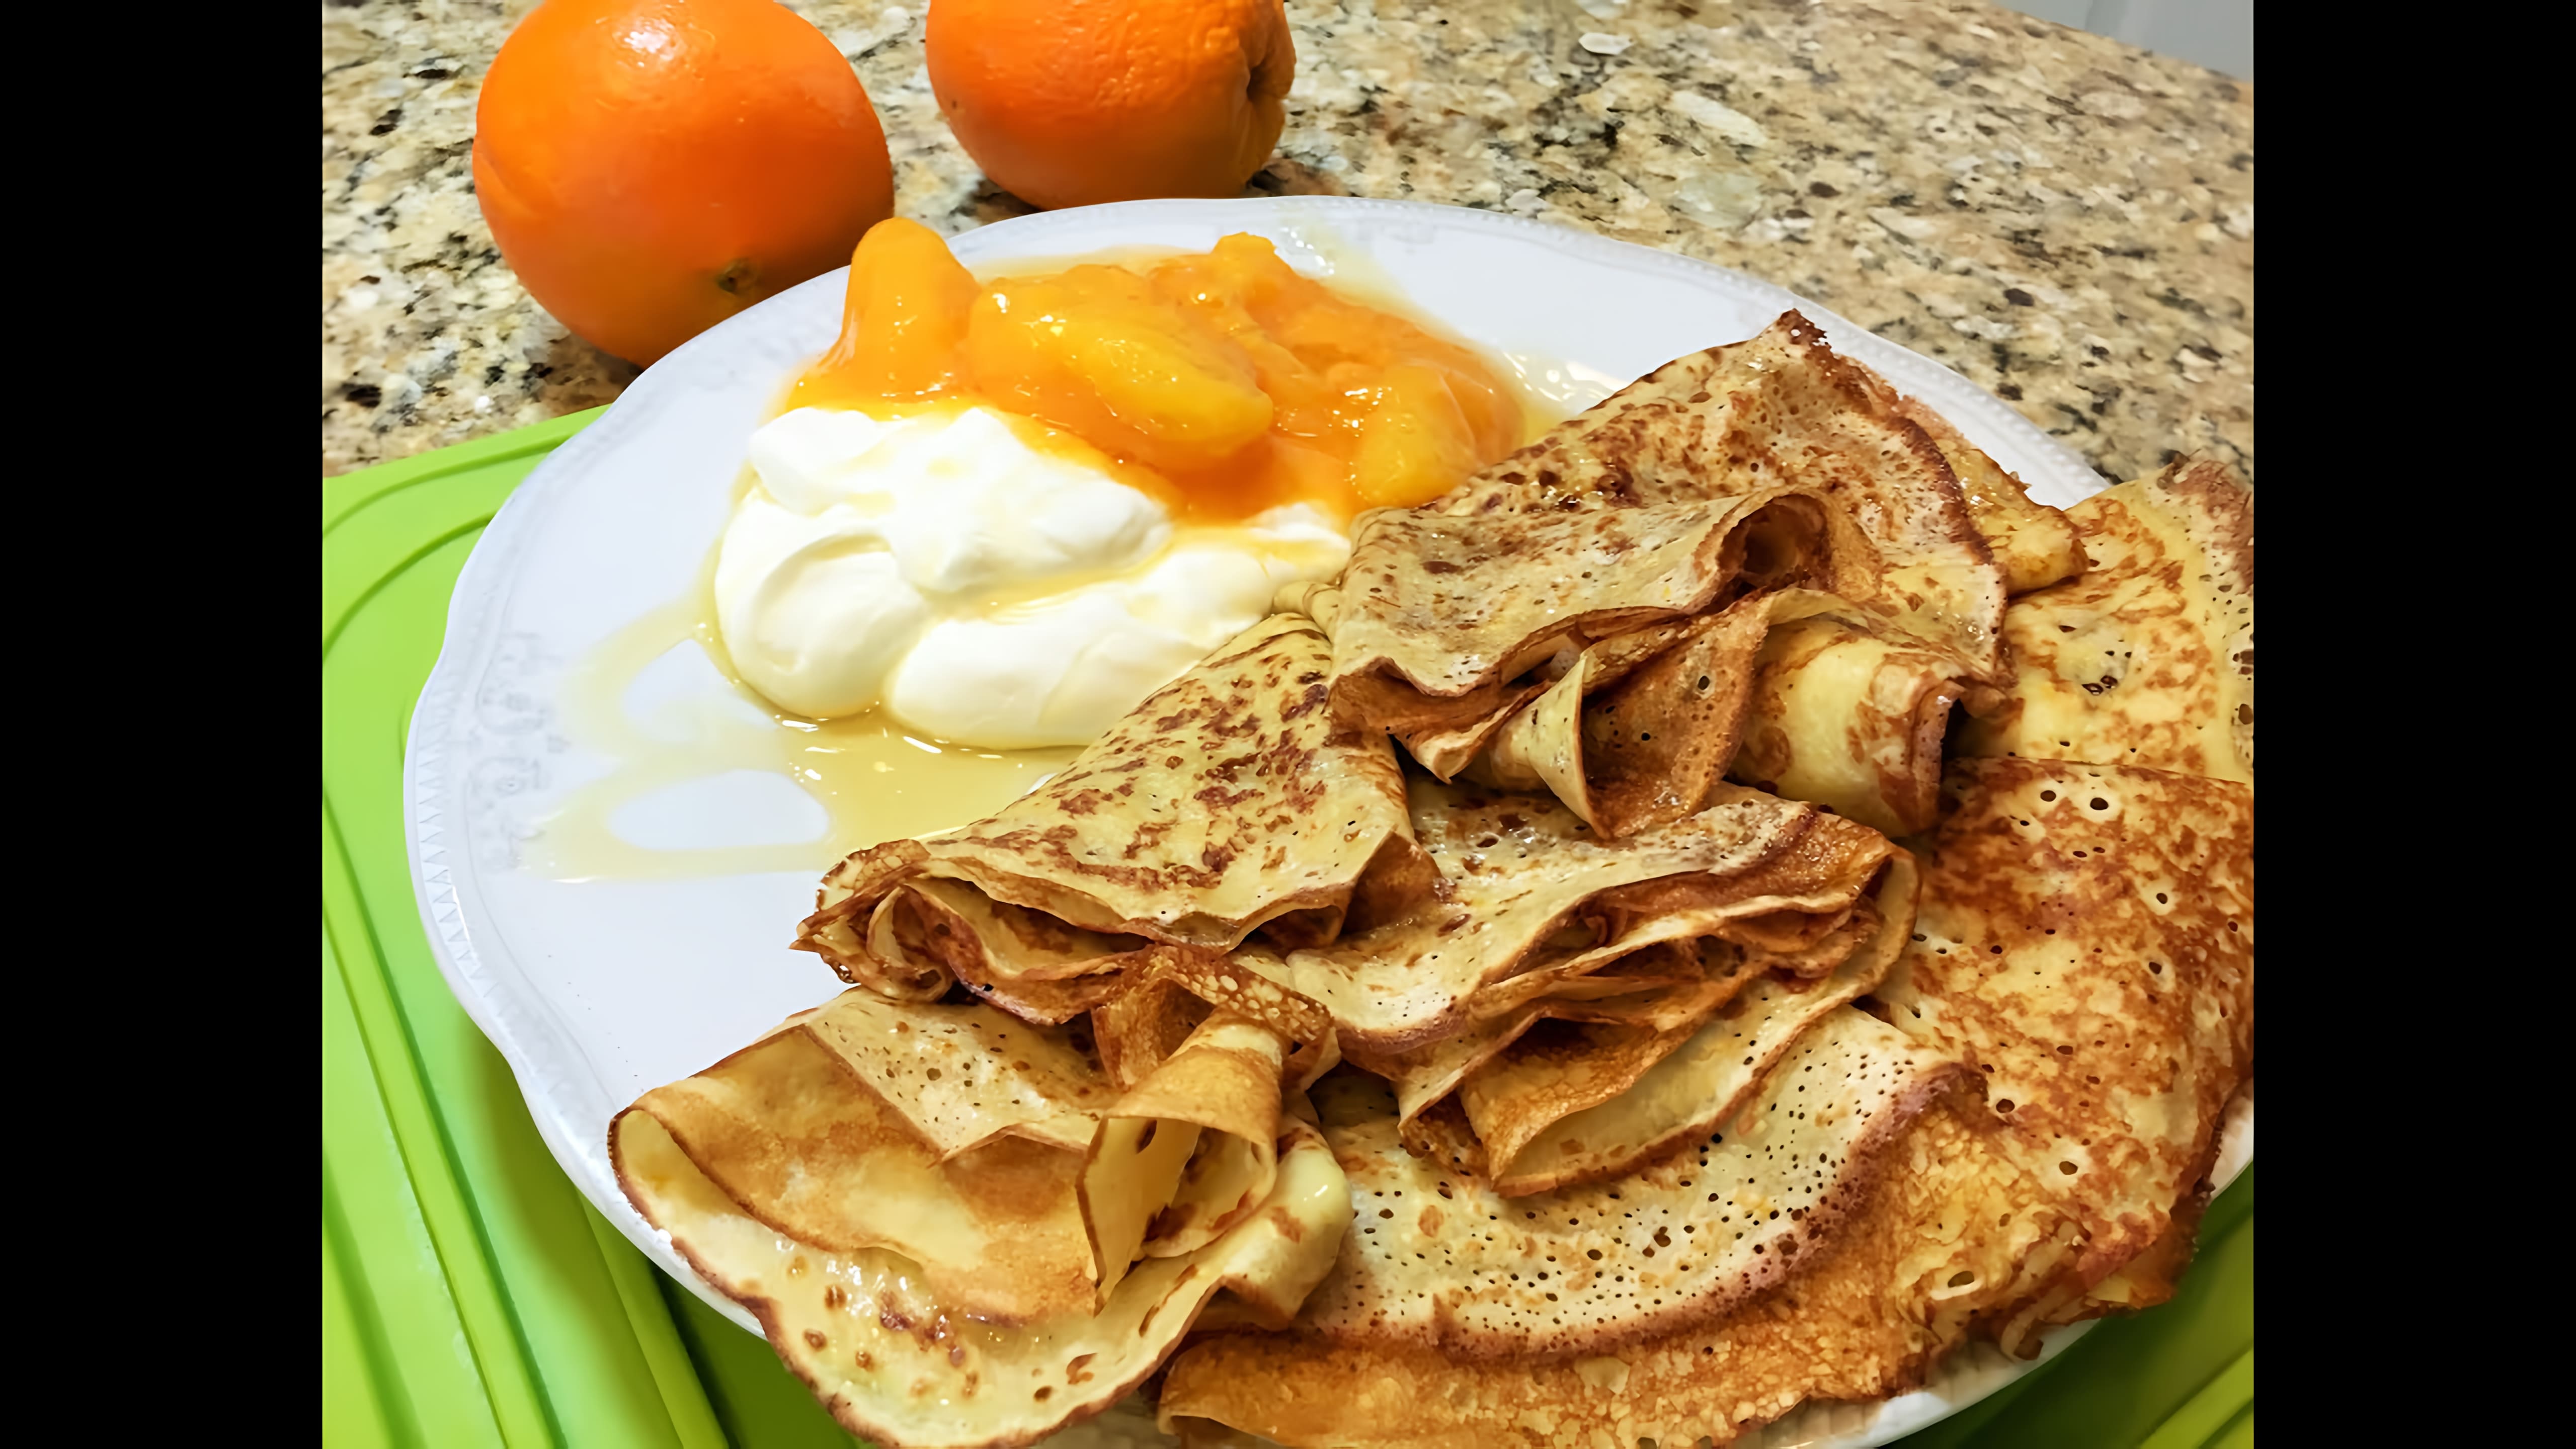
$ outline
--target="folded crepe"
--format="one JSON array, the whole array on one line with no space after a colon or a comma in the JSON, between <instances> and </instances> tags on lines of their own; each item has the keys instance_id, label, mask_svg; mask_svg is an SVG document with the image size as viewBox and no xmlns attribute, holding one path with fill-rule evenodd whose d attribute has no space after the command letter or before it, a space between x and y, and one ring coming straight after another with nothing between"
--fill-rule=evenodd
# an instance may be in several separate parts
<instances>
[{"instance_id":1,"label":"folded crepe","mask_svg":"<svg viewBox=\"0 0 2576 1449\"><path fill-rule=\"evenodd\" d=\"M1135 1081L1123 1087L1076 1038L983 1007L896 1003L856 988L695 1076L647 1094L611 1123L610 1152L628 1199L711 1284L752 1311L781 1356L847 1429L889 1445L1021 1445L1108 1407L1156 1369L1218 1292L1231 1294L1233 1321L1282 1325L1327 1268L1349 1210L1347 1187L1288 1079L1289 1040L1256 1020L1216 1009L1166 1054L1128 1061Z\"/></svg>"},{"instance_id":2,"label":"folded crepe","mask_svg":"<svg viewBox=\"0 0 2576 1449\"><path fill-rule=\"evenodd\" d=\"M1975 1065L1987 1078L1998 1150L2041 1184L2086 1231L2081 1287L2120 1306L2142 1306L2167 1296L2178 1260L2149 1264L2105 1295L2099 1285L2160 1244L2186 1247L2228 1101L2251 1079L2253 988L2253 800L2250 786L2168 772L2052 761L1995 759L1958 762L1950 779L1957 806L1930 844L1914 937L1878 994L1892 1023L1917 1042Z\"/></svg>"},{"instance_id":3,"label":"folded crepe","mask_svg":"<svg viewBox=\"0 0 2576 1449\"><path fill-rule=\"evenodd\" d=\"M1367 1066L1391 1082L1397 1097L1399 1133L1415 1151L1472 1167L1500 1198L1517 1198L1579 1184L1611 1181L1686 1142L1703 1139L1754 1097L1776 1064L1819 1024L1876 986L1894 961L1912 925L1915 872L1910 856L1893 853L1878 884L1809 956L1840 961L1819 979L1787 969L1758 970L1760 959L1713 937L1690 942L1705 957L1714 946L1725 967L1648 992L1587 999L1543 995L1462 1035ZM1453 1099L1465 1129L1424 1114Z\"/></svg>"},{"instance_id":4,"label":"folded crepe","mask_svg":"<svg viewBox=\"0 0 2576 1449\"><path fill-rule=\"evenodd\" d=\"M1337 1072L1317 1087L1318 1119L1347 1175L1358 1215L1335 1270L1305 1303L1299 1327L1333 1340L1418 1345L1463 1358L1541 1358L1599 1352L1715 1317L1785 1278L1863 1202L1881 1151L1938 1095L1973 1084L1973 1073L1848 1006L1827 1013L1761 1076L1759 1092L1662 1158L1610 1181L1513 1198L1498 1193L1490 1181L1408 1152L1399 1139L1385 1088L1364 1074Z\"/></svg>"},{"instance_id":5,"label":"folded crepe","mask_svg":"<svg viewBox=\"0 0 2576 1449\"><path fill-rule=\"evenodd\" d=\"M1995 668L1996 637L2005 598L2003 579L1943 450L1900 406L1903 400L1868 370L1833 352L1820 329L1793 310L1752 339L1679 357L1466 482L1429 510L1453 515L1550 514L1728 498L1784 486L1820 487L1841 504L1883 558L1892 615L1910 634L1957 650L1968 668L1981 674Z\"/></svg>"},{"instance_id":6,"label":"folded crepe","mask_svg":"<svg viewBox=\"0 0 2576 1449\"><path fill-rule=\"evenodd\" d=\"M2252 783L2253 775L2253 498L2251 488L2214 460L2182 457L2155 476L2110 488L2068 511L2092 563L2084 575L2014 600L2004 619L2011 671L2005 704L1964 728L1957 749L1964 754L2134 765Z\"/></svg>"},{"instance_id":7,"label":"folded crepe","mask_svg":"<svg viewBox=\"0 0 2576 1449\"><path fill-rule=\"evenodd\" d=\"M1199 1339L1173 1360L1158 1399L1162 1428L1214 1444L1233 1431L1293 1449L1457 1449L1522 1441L1535 1432L1552 1444L1728 1444L1810 1400L1878 1400L1919 1384L1934 1364L1980 1331L1992 1332L2061 1273L2073 1226L1986 1144L1988 1135L1941 1101L1901 1128L1887 1147L1842 1170L1846 1196L1867 1195L1821 1235L1779 1239L1800 1244L1792 1274L1704 1322L1561 1358L1487 1361L1432 1344L1432 1334L1328 1337L1303 1325L1293 1333L1231 1333ZM1748 1211L1767 1234L1801 1222L1786 1182L1763 1205L1760 1187L1695 1177L1678 1201L1641 1211L1620 1198L1593 1248L1538 1254L1522 1271L1526 1297L1553 1314L1598 1300L1557 1286L1609 1277L1650 1313L1698 1271L1676 1261L1710 1239L1737 1253ZM1360 1215L1332 1279L1307 1301L1320 1310L1376 1237L1367 1227L1448 1244L1467 1238L1454 1182L1449 1197L1356 1195ZM1505 1205L1494 1249L1535 1229L1527 1200ZM1872 1130L1904 1115L1882 1104ZM1751 1260L1769 1268L1781 1255L1769 1250ZM1438 1209L1440 1223L1423 1229L1425 1209ZM1398 1299L1389 1307L1415 1313L1415 1300Z\"/></svg>"},{"instance_id":8,"label":"folded crepe","mask_svg":"<svg viewBox=\"0 0 2576 1449\"><path fill-rule=\"evenodd\" d=\"M1853 605L1831 593L1791 588L1751 595L1713 613L1613 636L1580 651L1561 675L1476 738L1483 748L1464 766L1464 778L1500 788L1551 792L1598 832L1613 838L1694 812L1738 759L1770 636L1787 622L1827 613L1852 613ZM1442 761L1426 761L1438 775Z\"/></svg>"},{"instance_id":9,"label":"folded crepe","mask_svg":"<svg viewBox=\"0 0 2576 1449\"><path fill-rule=\"evenodd\" d=\"M1873 597L1879 562L1847 517L1818 490L1766 486L1734 497L1689 499L1651 506L1531 515L1509 512L1455 518L1423 509L1366 513L1356 525L1353 560L1336 589L1308 589L1299 606L1329 623L1334 647L1333 706L1353 726L1393 732L1434 775L1452 779L1487 747L1503 724L1555 682L1565 708L1624 681L1631 699L1645 691L1661 702L1651 708L1707 713L1720 733L1741 713L1742 687L1711 693L1702 676L1729 677L1724 658L1749 659L1760 638L1737 627L1719 631L1720 662L1693 668L1691 686L1640 668L1674 648L1709 647L1705 621L1746 596L1797 585ZM1687 786L1723 771L1724 755L1687 782L1666 770L1667 819L1697 807Z\"/></svg>"},{"instance_id":10,"label":"folded crepe","mask_svg":"<svg viewBox=\"0 0 2576 1449\"><path fill-rule=\"evenodd\" d=\"M1458 773L1468 780L1511 789L1551 791L1603 835L1616 837L1679 816L1728 776L1785 798L1817 802L1892 836L1918 833L1936 820L1944 745L1955 709L1991 710L2003 696L1969 676L1956 653L1895 628L1882 613L1820 591L1790 588L1745 598L1717 613L1614 637L1585 649L1561 675L1476 738L1483 748Z\"/></svg>"},{"instance_id":11,"label":"folded crepe","mask_svg":"<svg viewBox=\"0 0 2576 1449\"><path fill-rule=\"evenodd\" d=\"M1842 606L1803 610L1766 631L1754 663L1754 685L1729 772L1733 777L1767 792L1828 805L1839 813L1893 836L1912 835L1932 826L1938 814L1944 745L1955 710L1963 706L1970 716L1999 702L1998 692L1966 676L1954 651L1923 642L1866 609Z\"/></svg>"},{"instance_id":12,"label":"folded crepe","mask_svg":"<svg viewBox=\"0 0 2576 1449\"><path fill-rule=\"evenodd\" d=\"M1393 732L1434 775L1555 793L1603 835L1618 836L1693 813L1722 775L1807 799L1889 831L1916 832L1932 824L1942 738L1954 706L1989 704L2006 583L1949 459L1977 469L1993 517L2019 520L2030 583L2060 577L2073 566L2065 525L1939 418L1828 348L1818 330L1790 312L1759 337L1672 362L1424 509L1367 516L1342 584L1298 599L1334 637L1334 707L1347 718ZM1737 577L1712 581L1706 565L1677 574L1668 556L1685 543L1702 559L1729 515L1745 533ZM1806 512L1819 497L1830 505L1820 530Z\"/></svg>"},{"instance_id":13,"label":"folded crepe","mask_svg":"<svg viewBox=\"0 0 2576 1449\"><path fill-rule=\"evenodd\" d=\"M1258 929L1286 945L1332 940L1352 916L1363 922L1400 911L1435 880L1410 838L1400 773L1384 736L1339 730L1326 706L1330 646L1310 620L1279 614L1252 628L1147 700L1039 789L985 820L928 840L899 840L852 855L828 874L794 945L818 953L843 977L898 1000L935 1001L959 980L1005 1011L1051 1025L1090 1009L1119 989L1112 977L1158 943L1229 951Z\"/></svg>"},{"instance_id":14,"label":"folded crepe","mask_svg":"<svg viewBox=\"0 0 2576 1449\"><path fill-rule=\"evenodd\" d=\"M2084 570L2084 556L2073 525L2062 511L2031 500L2023 483L1959 433L1947 419L1915 398L1900 398L1894 405L1897 413L1920 427L1934 442L1959 481L1970 516L2002 572L2008 594L2020 595L2073 577ZM1882 378L1880 388L1892 395Z\"/></svg>"},{"instance_id":15,"label":"folded crepe","mask_svg":"<svg viewBox=\"0 0 2576 1449\"><path fill-rule=\"evenodd\" d=\"M1881 878L1895 848L1880 834L1808 806L1721 784L1716 803L1690 818L1615 841L1601 839L1558 801L1415 778L1410 782L1412 835L1443 878L1439 892L1402 917L1315 948L1238 951L1234 961L1320 1004L1333 1021L1342 1054L1365 1064L1457 1036L1545 995L1610 993L1669 985L1673 974L1618 975L1639 954L1677 942L1712 941L1746 956L1756 972L1779 968L1808 980L1826 976L1860 944L1845 929Z\"/></svg>"}]
</instances>

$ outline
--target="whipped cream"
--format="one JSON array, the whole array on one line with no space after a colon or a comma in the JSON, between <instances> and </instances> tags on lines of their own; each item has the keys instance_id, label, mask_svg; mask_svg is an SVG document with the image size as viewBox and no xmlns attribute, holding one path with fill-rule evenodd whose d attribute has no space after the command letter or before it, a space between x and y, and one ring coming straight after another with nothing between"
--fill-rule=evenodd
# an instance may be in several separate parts
<instances>
[{"instance_id":1,"label":"whipped cream","mask_svg":"<svg viewBox=\"0 0 2576 1449\"><path fill-rule=\"evenodd\" d=\"M1158 500L1076 460L1033 450L992 411L975 409L887 421L852 412L799 408L756 432L749 453L758 482L738 506L721 545L714 584L719 627L739 677L784 711L823 719L883 707L908 727L958 743L1001 749L1088 743L1152 692L1263 616L1282 584L1332 577L1348 559L1349 541L1327 515L1305 505L1273 510L1235 527L1177 527Z\"/></svg>"}]
</instances>

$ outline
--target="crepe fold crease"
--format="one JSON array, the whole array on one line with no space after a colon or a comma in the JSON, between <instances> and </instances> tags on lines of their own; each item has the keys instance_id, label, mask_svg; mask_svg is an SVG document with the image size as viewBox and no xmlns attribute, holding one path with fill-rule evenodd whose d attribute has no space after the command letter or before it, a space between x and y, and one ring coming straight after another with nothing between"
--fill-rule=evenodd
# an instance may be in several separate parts
<instances>
[{"instance_id":1,"label":"crepe fold crease","mask_svg":"<svg viewBox=\"0 0 2576 1449\"><path fill-rule=\"evenodd\" d=\"M1991 708L2007 579L1982 527L2011 535L2016 580L2035 588L2075 568L2071 528L1931 411L1832 350L1813 326L1792 312L1754 339L1675 360L1423 509L1367 515L1342 582L1285 600L1315 616L1334 640L1333 706L1347 719L1392 732L1433 775L1554 793L1604 836L1618 836L1692 814L1722 776L1815 802L1894 834L1929 828L1937 805L1940 749L1954 707ZM1951 460L1980 480L1974 507Z\"/></svg>"},{"instance_id":2,"label":"crepe fold crease","mask_svg":"<svg viewBox=\"0 0 2576 1449\"><path fill-rule=\"evenodd\" d=\"M1606 1182L1714 1131L1758 1092L1773 1067L1816 1025L1879 984L1895 959L1914 918L1915 869L1909 855L1892 852L1875 886L1806 950L1782 954L1746 948L1719 935L1663 941L1603 972L1558 979L1551 992L1499 1013L1459 1036L1367 1065L1390 1081L1397 1095L1399 1133L1418 1154L1467 1158L1500 1197L1517 1198L1579 1183ZM1474 1141L1468 1143L1428 1113L1452 1099ZM1725 926L1684 913L1633 934ZM1820 977L1800 974L1820 961L1831 963ZM1693 977L1684 948L1705 968ZM1586 987L1628 991L1595 996Z\"/></svg>"},{"instance_id":3,"label":"crepe fold crease","mask_svg":"<svg viewBox=\"0 0 2576 1449\"><path fill-rule=\"evenodd\" d=\"M1309 620L1278 614L1249 630L1147 700L1036 791L980 822L929 840L899 840L855 854L828 873L794 945L821 955L841 976L897 1000L934 1001L958 980L999 1007L1041 1024L1064 1022L1116 993L1115 976L1160 944L1229 951L1257 930L1290 945L1333 940L1347 925L1399 912L1436 879L1410 839L1400 772L1384 737L1338 729L1326 705L1330 646Z\"/></svg>"},{"instance_id":4,"label":"crepe fold crease","mask_svg":"<svg viewBox=\"0 0 2576 1449\"><path fill-rule=\"evenodd\" d=\"M1893 1024L1921 1045L1975 1064L1987 1077L1997 1123L1996 1148L2043 1186L2086 1231L2080 1287L2092 1291L2195 1215L2226 1104L2251 1078L2253 991L2253 804L2250 786L2171 772L2004 758L1957 762L1949 777L1955 808L1930 845L1915 936L1878 994ZM2107 1306L2143 1306L2171 1292L2170 1273L2157 1272L2117 1286Z\"/></svg>"},{"instance_id":5,"label":"crepe fold crease","mask_svg":"<svg viewBox=\"0 0 2576 1449\"><path fill-rule=\"evenodd\" d=\"M1617 840L1603 840L1558 800L1415 778L1409 794L1415 840L1442 874L1443 889L1405 916L1322 946L1285 951L1246 948L1234 961L1316 1002L1331 1016L1342 1054L1373 1069L1389 1068L1397 1057L1497 1023L1543 998L1596 1000L1664 989L1690 990L1769 970L1808 981L1828 976L1863 944L1850 923L1863 910L1898 921L1911 917L1910 890L1883 889L1894 847L1879 833L1809 806L1721 784L1715 803L1692 817ZM1722 1005L1725 991L1699 1009Z\"/></svg>"},{"instance_id":6,"label":"crepe fold crease","mask_svg":"<svg viewBox=\"0 0 2576 1449\"><path fill-rule=\"evenodd\" d=\"M1228 1291L1236 1321L1283 1326L1326 1269L1349 1208L1346 1186L1286 1074L1290 1041L1253 1018L1214 1008L1165 1052L1129 1056L1124 1086L1074 1037L983 1007L898 1003L855 988L699 1074L647 1094L611 1124L611 1156L627 1197L712 1284L756 1314L776 1349L849 1430L892 1445L1023 1444L1106 1407L1156 1369L1216 1293Z\"/></svg>"},{"instance_id":7,"label":"crepe fold crease","mask_svg":"<svg viewBox=\"0 0 2576 1449\"><path fill-rule=\"evenodd\" d=\"M1958 743L1962 754L2139 766L2251 783L2253 776L2253 497L2251 488L2219 462L2178 457L2157 475L2108 488L2068 511L2092 564L2081 576L2014 600L2004 619L2011 669L2004 706L1969 724Z\"/></svg>"}]
</instances>

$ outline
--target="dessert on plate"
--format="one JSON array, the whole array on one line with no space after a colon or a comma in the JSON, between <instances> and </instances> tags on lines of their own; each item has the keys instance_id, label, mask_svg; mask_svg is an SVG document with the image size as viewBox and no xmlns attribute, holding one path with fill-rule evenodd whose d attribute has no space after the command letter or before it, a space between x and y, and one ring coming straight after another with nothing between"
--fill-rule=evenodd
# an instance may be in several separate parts
<instances>
[{"instance_id":1,"label":"dessert on plate","mask_svg":"<svg viewBox=\"0 0 2576 1449\"><path fill-rule=\"evenodd\" d=\"M626 1196L853 1433L897 1446L1027 1445L1141 1392L1163 1431L1188 1443L1356 1446L1731 1441L1809 1401L1887 1398L1977 1338L2027 1357L2046 1328L2163 1301L2187 1262L2228 1108L2252 1080L2252 492L2193 458L2061 513L1799 315L1665 364L1580 416L1544 425L1475 349L1293 272L1262 242L977 280L920 228L886 223L859 250L842 338L760 432L713 578L724 643L742 683L814 720L877 711L944 742L1075 751L1038 786L983 818L853 851L821 880L811 913L778 926L847 989L616 1116L609 1144Z\"/></svg>"}]
</instances>

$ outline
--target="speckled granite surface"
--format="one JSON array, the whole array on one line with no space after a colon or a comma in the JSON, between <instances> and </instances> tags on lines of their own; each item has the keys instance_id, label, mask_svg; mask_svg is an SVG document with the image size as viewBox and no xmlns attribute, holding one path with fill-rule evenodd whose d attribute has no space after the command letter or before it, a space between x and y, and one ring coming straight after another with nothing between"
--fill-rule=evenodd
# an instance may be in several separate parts
<instances>
[{"instance_id":1,"label":"speckled granite surface","mask_svg":"<svg viewBox=\"0 0 2576 1449\"><path fill-rule=\"evenodd\" d=\"M1423 199L1513 212L1716 261L1791 288L1992 388L2115 479L2151 470L2173 449L2207 449L2252 475L2253 146L2250 86L1972 0L1492 0L1289 3L1300 67L1279 156L1250 189ZM528 0L370 2L323 7L323 471L326 475L608 402L634 373L563 332L524 292L493 246L471 193L469 156L476 82ZM853 59L890 136L901 212L951 233L1029 209L985 183L939 119L920 58L921 7L791 0Z\"/></svg>"}]
</instances>

